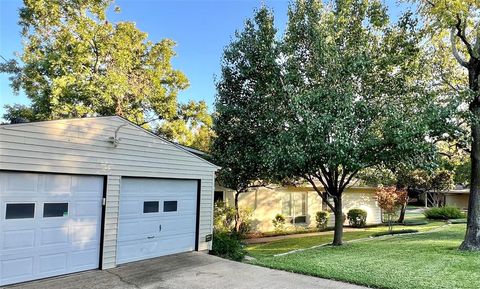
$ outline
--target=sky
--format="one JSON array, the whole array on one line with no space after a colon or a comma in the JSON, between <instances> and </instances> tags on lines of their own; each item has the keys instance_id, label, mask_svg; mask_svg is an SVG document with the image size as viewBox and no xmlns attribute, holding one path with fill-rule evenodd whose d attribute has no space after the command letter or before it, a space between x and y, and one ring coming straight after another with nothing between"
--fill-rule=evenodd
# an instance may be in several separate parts
<instances>
[{"instance_id":1,"label":"sky","mask_svg":"<svg viewBox=\"0 0 480 289\"><path fill-rule=\"evenodd\" d=\"M264 3L274 11L276 26L279 30L279 34L283 33L287 19L287 12L289 1L282 0L167 0L116 0L113 5L121 7L121 13L108 13L108 21L134 21L140 30L148 33L150 41L156 42L166 38L174 40L177 44L176 48L177 56L172 62L174 68L183 71L189 80L190 86L179 94L179 102L186 102L190 100L205 100L209 106L211 111L215 98L215 80L220 74L220 65L223 49L231 40L236 30L241 30L245 20L253 15L253 11ZM0 0L0 56L8 59L15 58L18 53L22 51L20 28L18 24L18 10L22 5L22 0ZM15 95L6 74L0 74L0 117L5 113L4 106L13 103L28 104L28 99L23 92ZM395 20L405 8L405 4L399 4L394 0L386 0L390 15Z\"/></svg>"}]
</instances>

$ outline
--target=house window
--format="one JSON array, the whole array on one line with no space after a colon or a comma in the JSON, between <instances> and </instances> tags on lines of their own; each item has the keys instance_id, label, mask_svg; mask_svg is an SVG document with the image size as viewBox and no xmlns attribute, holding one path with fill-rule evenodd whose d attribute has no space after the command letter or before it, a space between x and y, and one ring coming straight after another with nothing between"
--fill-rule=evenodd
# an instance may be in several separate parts
<instances>
[{"instance_id":1,"label":"house window","mask_svg":"<svg viewBox=\"0 0 480 289\"><path fill-rule=\"evenodd\" d=\"M294 219L294 223L302 223L306 222L307 206L307 192L288 192L282 194L282 214L287 217Z\"/></svg>"},{"instance_id":2,"label":"house window","mask_svg":"<svg viewBox=\"0 0 480 289\"><path fill-rule=\"evenodd\" d=\"M35 204L33 203L15 203L11 204L6 204L6 210L5 219L21 219L34 218Z\"/></svg>"},{"instance_id":3,"label":"house window","mask_svg":"<svg viewBox=\"0 0 480 289\"><path fill-rule=\"evenodd\" d=\"M159 212L159 202L157 201L146 201L144 202L143 213L155 213Z\"/></svg>"},{"instance_id":4,"label":"house window","mask_svg":"<svg viewBox=\"0 0 480 289\"><path fill-rule=\"evenodd\" d=\"M215 191L214 194L214 203L216 203L220 201L220 202L224 202L224 192L222 191Z\"/></svg>"},{"instance_id":5,"label":"house window","mask_svg":"<svg viewBox=\"0 0 480 289\"><path fill-rule=\"evenodd\" d=\"M68 215L68 203L44 203L43 213L43 217L45 218L54 217L63 217Z\"/></svg>"},{"instance_id":6,"label":"house window","mask_svg":"<svg viewBox=\"0 0 480 289\"><path fill-rule=\"evenodd\" d=\"M177 211L177 201L164 201L164 207L163 211L166 212L173 212Z\"/></svg>"}]
</instances>

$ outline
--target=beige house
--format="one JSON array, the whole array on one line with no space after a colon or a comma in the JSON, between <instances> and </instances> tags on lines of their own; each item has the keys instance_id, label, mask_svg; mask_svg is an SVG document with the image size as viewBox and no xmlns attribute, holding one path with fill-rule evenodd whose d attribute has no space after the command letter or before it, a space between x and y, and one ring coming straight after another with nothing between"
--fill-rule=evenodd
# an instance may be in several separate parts
<instances>
[{"instance_id":1,"label":"beige house","mask_svg":"<svg viewBox=\"0 0 480 289\"><path fill-rule=\"evenodd\" d=\"M458 190L451 190L442 194L444 194L445 201L445 205L457 207L461 209L465 209L465 211L468 207L469 197L469 189L462 189Z\"/></svg>"},{"instance_id":2,"label":"beige house","mask_svg":"<svg viewBox=\"0 0 480 289\"><path fill-rule=\"evenodd\" d=\"M428 192L428 204L425 204L426 207L449 206L456 207L463 210L468 210L469 194L469 188L458 187L452 190L437 192ZM425 202L426 193L424 193L419 196L419 200Z\"/></svg>"},{"instance_id":3,"label":"beige house","mask_svg":"<svg viewBox=\"0 0 480 289\"><path fill-rule=\"evenodd\" d=\"M300 187L289 186L287 187L267 188L263 187L249 190L239 196L239 204L240 208L251 208L253 212L252 218L255 231L267 232L275 230L272 221L277 214L281 214L287 217L289 226L316 227L315 215L317 211L328 210L327 206L313 188L308 186ZM368 187L352 187L345 190L343 198L343 212L346 214L350 209L359 208L367 211L367 225L378 224L382 222L381 210L377 205L375 194L376 188ZM215 201L224 201L231 205L234 205L234 190L224 188L216 184L214 196ZM332 213L329 222L329 226L334 226L334 217Z\"/></svg>"}]
</instances>

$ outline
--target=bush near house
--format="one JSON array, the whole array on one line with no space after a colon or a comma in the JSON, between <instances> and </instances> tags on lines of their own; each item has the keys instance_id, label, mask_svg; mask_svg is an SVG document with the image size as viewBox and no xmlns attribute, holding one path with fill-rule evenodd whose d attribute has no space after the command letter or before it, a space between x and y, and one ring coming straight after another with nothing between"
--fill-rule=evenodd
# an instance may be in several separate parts
<instances>
[{"instance_id":1,"label":"bush near house","mask_svg":"<svg viewBox=\"0 0 480 289\"><path fill-rule=\"evenodd\" d=\"M316 225L319 230L323 230L327 228L327 226L330 214L328 212L324 211L318 211L316 214Z\"/></svg>"},{"instance_id":2,"label":"bush near house","mask_svg":"<svg viewBox=\"0 0 480 289\"><path fill-rule=\"evenodd\" d=\"M273 220L272 221L273 225L275 229L275 232L278 233L284 231L285 227L286 218L281 214L277 214Z\"/></svg>"},{"instance_id":3,"label":"bush near house","mask_svg":"<svg viewBox=\"0 0 480 289\"><path fill-rule=\"evenodd\" d=\"M229 259L236 261L242 261L246 255L246 251L240 241L238 235L232 233L226 232L220 232L216 231L218 232L214 232L213 237L212 249L210 250L210 254Z\"/></svg>"},{"instance_id":4,"label":"bush near house","mask_svg":"<svg viewBox=\"0 0 480 289\"><path fill-rule=\"evenodd\" d=\"M439 220L460 219L466 218L466 214L463 212L458 208L449 206L445 206L445 207L432 208L425 211L424 214L426 218L430 219Z\"/></svg>"},{"instance_id":5,"label":"bush near house","mask_svg":"<svg viewBox=\"0 0 480 289\"><path fill-rule=\"evenodd\" d=\"M235 213L235 209L224 202L218 200L214 205L214 221L213 223L215 232L232 232L234 225Z\"/></svg>"},{"instance_id":6,"label":"bush near house","mask_svg":"<svg viewBox=\"0 0 480 289\"><path fill-rule=\"evenodd\" d=\"M358 228L363 227L366 225L367 213L365 210L359 209L350 209L347 214L347 218L349 222L350 226Z\"/></svg>"},{"instance_id":7,"label":"bush near house","mask_svg":"<svg viewBox=\"0 0 480 289\"><path fill-rule=\"evenodd\" d=\"M234 232L235 208L231 206L224 202L219 201L215 203L214 210L214 230L217 232ZM252 222L252 218L253 210L250 208L243 208L239 210L239 225L237 234L239 238L244 238L252 231L253 227Z\"/></svg>"}]
</instances>

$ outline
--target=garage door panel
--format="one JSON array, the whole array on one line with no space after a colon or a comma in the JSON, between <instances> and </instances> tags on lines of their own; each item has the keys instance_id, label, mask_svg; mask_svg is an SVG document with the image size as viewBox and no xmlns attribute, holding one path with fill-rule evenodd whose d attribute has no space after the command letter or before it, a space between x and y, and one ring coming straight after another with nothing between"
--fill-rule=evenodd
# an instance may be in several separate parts
<instances>
[{"instance_id":1,"label":"garage door panel","mask_svg":"<svg viewBox=\"0 0 480 289\"><path fill-rule=\"evenodd\" d=\"M3 285L98 268L99 266L100 238L103 189L103 177L98 177L44 174L0 173L0 233L0 285ZM32 203L35 207L34 214L26 219L6 219L6 208L9 203L15 204L24 203Z\"/></svg>"},{"instance_id":2,"label":"garage door panel","mask_svg":"<svg viewBox=\"0 0 480 289\"><path fill-rule=\"evenodd\" d=\"M73 207L74 211L74 215L77 217L84 218L88 217L97 218L99 208L100 209L101 209L101 205L100 205L97 200L96 202L92 201L77 201L74 205Z\"/></svg>"},{"instance_id":3,"label":"garage door panel","mask_svg":"<svg viewBox=\"0 0 480 289\"><path fill-rule=\"evenodd\" d=\"M68 254L66 253L57 253L59 254L55 254L41 255L39 257L39 273L42 274L50 275L57 274L62 274L62 272L66 271Z\"/></svg>"},{"instance_id":4,"label":"garage door panel","mask_svg":"<svg viewBox=\"0 0 480 289\"><path fill-rule=\"evenodd\" d=\"M19 249L24 249L33 248L35 243L35 230L31 229L25 230L4 230L3 233L2 244L1 248L4 250Z\"/></svg>"},{"instance_id":5,"label":"garage door panel","mask_svg":"<svg viewBox=\"0 0 480 289\"><path fill-rule=\"evenodd\" d=\"M195 245L196 217L197 181L193 180L174 180L130 178L122 178L121 184L120 203L119 226L117 242L117 263L123 263L161 256L174 253L194 250Z\"/></svg>"},{"instance_id":6,"label":"garage door panel","mask_svg":"<svg viewBox=\"0 0 480 289\"><path fill-rule=\"evenodd\" d=\"M18 173L16 174L10 174L7 178L6 174L1 180L5 184L4 191L4 195L6 196L20 192L25 193L30 193L35 194L37 191L38 175L32 174L28 174Z\"/></svg>"},{"instance_id":7,"label":"garage door panel","mask_svg":"<svg viewBox=\"0 0 480 289\"><path fill-rule=\"evenodd\" d=\"M22 258L14 258L3 260L1 262L2 283L9 279L17 280L21 280L21 278L29 277L33 275L34 257L24 257Z\"/></svg>"}]
</instances>

